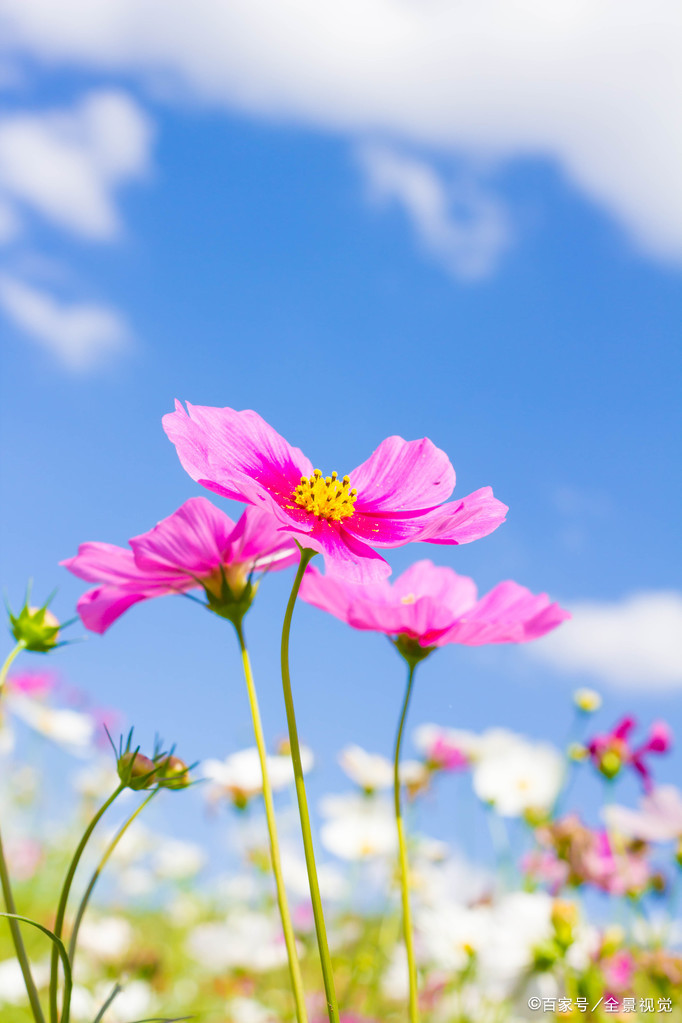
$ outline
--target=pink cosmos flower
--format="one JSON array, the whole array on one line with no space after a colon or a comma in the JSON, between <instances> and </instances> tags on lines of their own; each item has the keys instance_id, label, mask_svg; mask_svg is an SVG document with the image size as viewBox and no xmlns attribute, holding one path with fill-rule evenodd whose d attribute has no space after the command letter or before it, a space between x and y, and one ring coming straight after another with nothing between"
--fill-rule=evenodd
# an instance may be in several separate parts
<instances>
[{"instance_id":1,"label":"pink cosmos flower","mask_svg":"<svg viewBox=\"0 0 682 1023\"><path fill-rule=\"evenodd\" d=\"M10 675L7 680L8 690L38 699L44 698L58 686L58 677L54 672L46 671L24 670Z\"/></svg>"},{"instance_id":2,"label":"pink cosmos flower","mask_svg":"<svg viewBox=\"0 0 682 1023\"><path fill-rule=\"evenodd\" d=\"M602 960L601 965L605 981L610 991L620 993L630 988L635 970L635 962L630 952L625 948Z\"/></svg>"},{"instance_id":3,"label":"pink cosmos flower","mask_svg":"<svg viewBox=\"0 0 682 1023\"><path fill-rule=\"evenodd\" d=\"M648 755L668 752L672 744L672 731L664 721L653 722L647 739L636 748L630 744L629 737L637 723L633 716L625 716L610 732L597 735L586 745L590 758L597 769L608 778L615 777L624 765L629 765L641 776L646 790L650 791L653 786L651 771L646 761Z\"/></svg>"},{"instance_id":4,"label":"pink cosmos flower","mask_svg":"<svg viewBox=\"0 0 682 1023\"><path fill-rule=\"evenodd\" d=\"M541 637L570 617L569 613L550 601L546 594L535 595L513 581L501 582L482 598L477 599L477 589L472 579L458 574L449 568L436 566L427 559L414 564L393 582L386 580L358 586L334 575L323 575L312 565L306 570L299 595L309 603L334 615L355 628L409 638L425 648L454 643L475 646L493 643L522 642Z\"/></svg>"},{"instance_id":5,"label":"pink cosmos flower","mask_svg":"<svg viewBox=\"0 0 682 1023\"><path fill-rule=\"evenodd\" d=\"M323 553L329 569L356 582L376 581L390 574L389 566L373 547L393 548L418 540L442 544L463 544L491 533L504 519L508 508L493 497L490 487L483 488L458 501L442 504L452 494L456 474L445 453L427 439L408 442L395 435L383 441L369 459L340 480L336 471L325 478L299 449L293 447L255 412L189 405L176 404L176 411L163 417L164 430L176 447L182 465L193 479L215 493L269 510L276 518L281 529L296 537L302 546Z\"/></svg>"},{"instance_id":6,"label":"pink cosmos flower","mask_svg":"<svg viewBox=\"0 0 682 1023\"><path fill-rule=\"evenodd\" d=\"M130 540L130 550L106 543L94 542L81 544L77 555L60 563L79 578L101 584L83 595L78 602L77 609L86 628L101 635L131 606L141 601L166 594L179 593L201 586L210 594L220 597L224 583L237 591L244 588L251 572L266 568L282 568L294 562L298 553L290 538L278 530L276 520L265 510L248 508L236 524L225 514L203 497L188 499L180 508L149 531Z\"/></svg>"},{"instance_id":7,"label":"pink cosmos flower","mask_svg":"<svg viewBox=\"0 0 682 1023\"><path fill-rule=\"evenodd\" d=\"M604 808L604 816L610 828L626 836L648 842L666 842L682 838L682 792L673 785L655 787L641 799L639 811L620 805L611 805Z\"/></svg>"}]
</instances>

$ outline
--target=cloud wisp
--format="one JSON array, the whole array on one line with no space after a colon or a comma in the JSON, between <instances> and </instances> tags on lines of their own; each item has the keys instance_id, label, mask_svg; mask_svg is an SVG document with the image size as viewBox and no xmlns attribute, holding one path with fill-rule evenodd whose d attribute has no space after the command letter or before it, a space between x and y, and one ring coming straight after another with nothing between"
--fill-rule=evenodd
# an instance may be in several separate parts
<instances>
[{"instance_id":1,"label":"cloud wisp","mask_svg":"<svg viewBox=\"0 0 682 1023\"><path fill-rule=\"evenodd\" d=\"M59 303L52 295L7 274L0 274L0 308L6 317L20 330L55 356L68 369L75 372L86 372L98 366L126 347L130 339L130 332L123 318L114 310L103 305L87 302L79 302L68 305Z\"/></svg>"},{"instance_id":2,"label":"cloud wisp","mask_svg":"<svg viewBox=\"0 0 682 1023\"><path fill-rule=\"evenodd\" d=\"M573 618L559 630L527 648L527 654L567 674L588 676L615 688L648 691L665 691L682 690L682 593L674 591L637 592L618 602L579 602L569 605Z\"/></svg>"},{"instance_id":3,"label":"cloud wisp","mask_svg":"<svg viewBox=\"0 0 682 1023\"><path fill-rule=\"evenodd\" d=\"M122 91L100 90L87 94L72 108L10 113L0 117L0 252L4 248L0 278L0 310L17 330L48 350L69 370L82 373L94 369L127 346L132 335L122 316L112 308L81 298L67 304L17 271L16 244L30 238L31 221L34 216L66 234L88 243L109 243L120 237L122 226L117 204L119 188L149 174L152 131L150 121L139 105Z\"/></svg>"},{"instance_id":4,"label":"cloud wisp","mask_svg":"<svg viewBox=\"0 0 682 1023\"><path fill-rule=\"evenodd\" d=\"M121 226L115 202L116 191L123 184L148 173L151 129L147 118L137 104L121 92L102 91L87 95L74 109L13 113L0 118L0 194L6 207L26 207L64 230L90 240L109 241L117 236Z\"/></svg>"},{"instance_id":5,"label":"cloud wisp","mask_svg":"<svg viewBox=\"0 0 682 1023\"><path fill-rule=\"evenodd\" d=\"M403 209L424 249L439 261L453 277L465 280L474 280L488 276L496 269L500 256L509 243L510 231L507 214L501 202L471 182L445 180L426 162L387 146L367 145L360 149L358 157L367 182L369 197L382 204L395 203Z\"/></svg>"},{"instance_id":6,"label":"cloud wisp","mask_svg":"<svg viewBox=\"0 0 682 1023\"><path fill-rule=\"evenodd\" d=\"M105 71L125 71L157 84L165 81L201 100L273 119L290 119L359 138L385 138L398 145L423 146L462 158L484 156L502 163L529 157L549 160L579 190L617 220L641 248L662 259L682 261L682 139L677 126L677 112L682 104L682 7L677 0L501 0L407 3L402 0L350 0L343 4L317 0L233 0L228 4L190 0L61 0L0 0L0 37L10 58L25 56Z\"/></svg>"}]
</instances>

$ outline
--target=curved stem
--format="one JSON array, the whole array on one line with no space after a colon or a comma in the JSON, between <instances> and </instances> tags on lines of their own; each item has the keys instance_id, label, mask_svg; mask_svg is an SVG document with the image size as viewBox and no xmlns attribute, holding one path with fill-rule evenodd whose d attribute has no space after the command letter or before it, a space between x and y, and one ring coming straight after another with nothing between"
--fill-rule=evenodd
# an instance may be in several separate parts
<instances>
[{"instance_id":1,"label":"curved stem","mask_svg":"<svg viewBox=\"0 0 682 1023\"><path fill-rule=\"evenodd\" d=\"M94 888L101 874L119 842L129 828L158 792L160 788L156 787L128 818L110 841L92 876L81 900L73 926L69 944L69 958L73 968L80 926Z\"/></svg>"},{"instance_id":2,"label":"curved stem","mask_svg":"<svg viewBox=\"0 0 682 1023\"><path fill-rule=\"evenodd\" d=\"M54 933L57 938L61 940L68 898L75 873L86 845L96 826L106 811L113 803L126 786L121 783L114 792L98 810L88 825L75 852L65 878L60 897L55 922ZM58 1000L58 972L59 956L56 946L52 952L50 979L50 1017L51 1023L58 1023L59 1019ZM68 1023L70 1007L65 1000L62 1023Z\"/></svg>"},{"instance_id":3,"label":"curved stem","mask_svg":"<svg viewBox=\"0 0 682 1023\"><path fill-rule=\"evenodd\" d=\"M8 921L17 959L19 963L28 995L33 1016L36 1023L46 1023L37 991L31 972L28 958L23 941L18 920L14 918L17 914L11 887L9 875L2 845L2 841L0 836L0 880L8 917Z\"/></svg>"},{"instance_id":4,"label":"curved stem","mask_svg":"<svg viewBox=\"0 0 682 1023\"><path fill-rule=\"evenodd\" d=\"M9 873L0 836L0 884L9 918L9 925L16 956L20 966L34 1019L38 1023L44 1023L44 1016L35 984L32 975L29 961L18 921L12 918L17 912L12 891ZM9 654L0 668L0 694L1 696L9 668L14 660L26 645L20 640Z\"/></svg>"},{"instance_id":5,"label":"curved stem","mask_svg":"<svg viewBox=\"0 0 682 1023\"><path fill-rule=\"evenodd\" d=\"M2 692L9 669L14 660L25 647L25 642L21 639L9 654L0 668L0 695Z\"/></svg>"},{"instance_id":6,"label":"curved stem","mask_svg":"<svg viewBox=\"0 0 682 1023\"><path fill-rule=\"evenodd\" d=\"M409 1013L410 1023L418 1023L419 1019L417 976L413 939L409 891L409 868L401 803L401 790L399 773L400 757L403 732L413 687L416 665L409 662L407 684L395 743L394 764L394 799L399 851L400 876L404 938L407 956L409 980Z\"/></svg>"},{"instance_id":7,"label":"curved stem","mask_svg":"<svg viewBox=\"0 0 682 1023\"><path fill-rule=\"evenodd\" d=\"M307 1023L307 1016L301 971L296 948L296 942L284 883L272 791L267 764L267 753L254 680L241 622L237 622L235 626L239 642L254 732L263 779L263 796L269 837L272 867L275 879L278 903L288 958L289 969L297 1016L299 1023Z\"/></svg>"},{"instance_id":8,"label":"curved stem","mask_svg":"<svg viewBox=\"0 0 682 1023\"><path fill-rule=\"evenodd\" d=\"M330 1023L340 1023L333 975L316 867L308 806L304 781L289 669L289 638L294 607L305 569L316 552L302 547L300 562L287 607L283 625L281 648L281 665L283 689L299 813L312 905Z\"/></svg>"}]
</instances>

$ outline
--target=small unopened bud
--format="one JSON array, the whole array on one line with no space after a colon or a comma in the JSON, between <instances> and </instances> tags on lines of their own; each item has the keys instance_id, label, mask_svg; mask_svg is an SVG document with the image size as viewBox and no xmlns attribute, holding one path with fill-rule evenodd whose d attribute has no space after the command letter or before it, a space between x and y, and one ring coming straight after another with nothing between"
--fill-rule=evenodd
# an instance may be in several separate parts
<instances>
[{"instance_id":1,"label":"small unopened bud","mask_svg":"<svg viewBox=\"0 0 682 1023\"><path fill-rule=\"evenodd\" d=\"M575 903L567 900L559 899L555 899L552 905L551 920L555 933L555 937L560 946L564 949L568 948L573 941L574 931L576 925L578 921L578 910Z\"/></svg>"},{"instance_id":2,"label":"small unopened bud","mask_svg":"<svg viewBox=\"0 0 682 1023\"><path fill-rule=\"evenodd\" d=\"M613 954L621 948L625 940L625 933L623 929L620 925L615 924L607 926L602 935L601 956L607 956Z\"/></svg>"},{"instance_id":3,"label":"small unopened bud","mask_svg":"<svg viewBox=\"0 0 682 1023\"><path fill-rule=\"evenodd\" d=\"M39 608L25 605L17 616L10 613L11 631L17 642L22 644L27 651L46 653L58 645L58 637L61 626L54 614L46 606Z\"/></svg>"},{"instance_id":4,"label":"small unopened bud","mask_svg":"<svg viewBox=\"0 0 682 1023\"><path fill-rule=\"evenodd\" d=\"M118 761L117 768L121 782L128 787L135 790L143 789L152 787L156 782L157 765L148 757L139 752L129 751L122 754Z\"/></svg>"},{"instance_id":5,"label":"small unopened bud","mask_svg":"<svg viewBox=\"0 0 682 1023\"><path fill-rule=\"evenodd\" d=\"M600 709L602 702L602 697L598 692L590 688L578 688L573 695L573 701L576 707L585 713L593 713Z\"/></svg>"},{"instance_id":6,"label":"small unopened bud","mask_svg":"<svg viewBox=\"0 0 682 1023\"><path fill-rule=\"evenodd\" d=\"M187 764L181 759L173 755L171 755L160 762L157 768L157 779L160 786L171 789L181 789L187 787L190 783L189 769Z\"/></svg>"},{"instance_id":7,"label":"small unopened bud","mask_svg":"<svg viewBox=\"0 0 682 1023\"><path fill-rule=\"evenodd\" d=\"M568 746L567 755L569 759L575 762L580 762L585 760L588 755L588 750L582 743L574 742Z\"/></svg>"},{"instance_id":8,"label":"small unopened bud","mask_svg":"<svg viewBox=\"0 0 682 1023\"><path fill-rule=\"evenodd\" d=\"M616 777L620 771L622 766L622 759L617 751L611 749L605 751L599 759L598 768L601 773L608 779L612 779Z\"/></svg>"}]
</instances>

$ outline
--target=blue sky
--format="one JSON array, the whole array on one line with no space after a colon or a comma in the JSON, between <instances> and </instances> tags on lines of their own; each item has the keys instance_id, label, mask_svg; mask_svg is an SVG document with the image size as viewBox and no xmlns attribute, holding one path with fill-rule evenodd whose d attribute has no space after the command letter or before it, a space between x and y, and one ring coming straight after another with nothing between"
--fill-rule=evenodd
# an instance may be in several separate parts
<instances>
[{"instance_id":1,"label":"blue sky","mask_svg":"<svg viewBox=\"0 0 682 1023\"><path fill-rule=\"evenodd\" d=\"M579 609L562 646L544 658L518 648L441 651L422 670L410 720L480 729L497 724L561 743L567 727L571 692L577 684L593 684L605 694L602 725L633 709L643 723L665 716L682 735L682 677L673 628L680 622L680 280L675 239L661 228L662 218L614 175L614 198L600 201L563 160L536 144L513 158L412 136L407 129L339 124L338 102L330 103L329 124L291 101L284 114L154 81L152 57L148 77L102 53L93 28L91 56L35 30L42 5L30 0L27 18L10 2L0 12L17 33L7 51L0 130L0 213L15 221L0 248L0 330L2 334L2 577L15 604L30 574L40 595L60 585L54 609L68 617L84 586L57 566L86 539L124 543L201 491L183 471L160 423L176 396L199 404L254 408L325 471L352 469L388 434L429 438L448 452L457 472L459 496L488 484L510 507L509 520L492 536L462 548L418 546L389 555L397 570L424 556L473 576L482 592L508 577ZM160 731L192 759L226 754L252 742L236 649L228 627L179 598L136 607L105 636L61 650L53 664L100 703L120 708L144 739ZM320 754L312 792L345 786L333 753L349 742L389 752L403 685L401 664L382 638L359 634L303 605L297 609L293 642L293 674L302 735ZM290 578L285 572L267 580L247 621L269 738L282 737L285 727L277 670L279 628ZM47 163L33 187L11 165L27 133L42 139ZM57 149L75 145L84 177L80 191L58 186ZM606 614L612 630L601 645L589 627L595 613ZM660 778L679 777L679 751L660 766ZM437 831L452 834L447 802L440 798ZM632 148L647 144L634 117ZM110 98L83 114L90 96Z\"/></svg>"}]
</instances>

